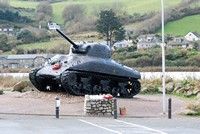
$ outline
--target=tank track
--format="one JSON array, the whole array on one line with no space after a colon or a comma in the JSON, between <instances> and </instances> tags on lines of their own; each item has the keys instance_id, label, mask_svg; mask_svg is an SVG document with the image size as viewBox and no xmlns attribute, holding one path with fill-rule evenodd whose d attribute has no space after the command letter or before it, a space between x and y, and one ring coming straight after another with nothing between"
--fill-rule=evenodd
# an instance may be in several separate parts
<instances>
[{"instance_id":1,"label":"tank track","mask_svg":"<svg viewBox=\"0 0 200 134\"><path fill-rule=\"evenodd\" d=\"M121 78L116 76L111 76L100 74L92 73L88 72L70 71L66 71L61 74L61 84L63 88L71 94L79 96L87 94L93 95L102 94L111 94L115 97L132 98L132 97L140 92L140 87L141 89L140 82L136 79Z\"/></svg>"},{"instance_id":2,"label":"tank track","mask_svg":"<svg viewBox=\"0 0 200 134\"><path fill-rule=\"evenodd\" d=\"M29 74L29 78L32 84L40 91L60 91L61 89L61 87L59 87L59 84L51 80L51 78L48 79L47 76L45 79L45 77L43 78L36 76L37 72L41 69L39 68L32 70L31 74L30 72Z\"/></svg>"},{"instance_id":3,"label":"tank track","mask_svg":"<svg viewBox=\"0 0 200 134\"><path fill-rule=\"evenodd\" d=\"M36 73L41 69L39 68L32 70L29 74L29 78L32 84L40 91L46 91L46 84L44 83L39 82L36 76Z\"/></svg>"}]
</instances>

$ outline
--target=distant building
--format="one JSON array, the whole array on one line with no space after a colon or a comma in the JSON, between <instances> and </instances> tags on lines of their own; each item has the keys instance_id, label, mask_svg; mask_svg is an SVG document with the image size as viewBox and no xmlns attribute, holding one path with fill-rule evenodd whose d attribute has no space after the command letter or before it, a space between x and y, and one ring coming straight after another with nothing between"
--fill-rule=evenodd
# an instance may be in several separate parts
<instances>
[{"instance_id":1,"label":"distant building","mask_svg":"<svg viewBox=\"0 0 200 134\"><path fill-rule=\"evenodd\" d=\"M40 67L40 66L44 65L45 61L50 58L54 56L55 55L43 54L22 54L20 55L14 55L0 56L0 68L25 68Z\"/></svg>"},{"instance_id":2,"label":"distant building","mask_svg":"<svg viewBox=\"0 0 200 134\"><path fill-rule=\"evenodd\" d=\"M60 26L55 23L48 23L48 28L51 30L60 29Z\"/></svg>"},{"instance_id":3,"label":"distant building","mask_svg":"<svg viewBox=\"0 0 200 134\"><path fill-rule=\"evenodd\" d=\"M119 41L113 44L113 48L115 49L119 48L123 48L128 47L133 45L132 42L132 40L121 40L123 41Z\"/></svg>"},{"instance_id":4,"label":"distant building","mask_svg":"<svg viewBox=\"0 0 200 134\"><path fill-rule=\"evenodd\" d=\"M161 41L159 37L154 34L149 34L145 35L141 35L136 39L138 40L137 45L137 49L146 49L154 47L160 45Z\"/></svg>"},{"instance_id":5,"label":"distant building","mask_svg":"<svg viewBox=\"0 0 200 134\"><path fill-rule=\"evenodd\" d=\"M200 40L200 35L198 33L194 32L189 32L185 37L186 40L192 42L194 42Z\"/></svg>"},{"instance_id":6,"label":"distant building","mask_svg":"<svg viewBox=\"0 0 200 134\"><path fill-rule=\"evenodd\" d=\"M0 56L0 68L4 68L6 62L7 56L1 55Z\"/></svg>"},{"instance_id":7,"label":"distant building","mask_svg":"<svg viewBox=\"0 0 200 134\"><path fill-rule=\"evenodd\" d=\"M183 37L174 37L173 39L168 42L167 46L170 48L178 47L185 48L193 48L193 45Z\"/></svg>"},{"instance_id":8,"label":"distant building","mask_svg":"<svg viewBox=\"0 0 200 134\"><path fill-rule=\"evenodd\" d=\"M10 27L2 27L4 28L0 27L0 33L3 34L13 35L14 33L14 28Z\"/></svg>"}]
</instances>

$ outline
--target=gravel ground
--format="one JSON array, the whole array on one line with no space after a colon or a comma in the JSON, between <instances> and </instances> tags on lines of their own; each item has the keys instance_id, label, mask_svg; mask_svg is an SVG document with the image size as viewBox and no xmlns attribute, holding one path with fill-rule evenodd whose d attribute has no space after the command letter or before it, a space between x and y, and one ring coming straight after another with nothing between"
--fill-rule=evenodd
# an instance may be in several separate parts
<instances>
[{"instance_id":1,"label":"gravel ground","mask_svg":"<svg viewBox=\"0 0 200 134\"><path fill-rule=\"evenodd\" d=\"M6 91L4 95L0 95L0 113L21 114L31 114L50 115L54 115L55 111L55 97L57 96L61 99L61 103L60 114L63 115L83 115L84 97L68 95L69 94L65 95L65 93L40 92L36 91L31 91L23 93L16 92ZM138 95L131 99L117 99L118 105L118 107L125 107L126 109L126 116L133 117L158 117L163 116L162 111L162 95ZM175 116L179 115L180 112L184 111L185 107L187 103L184 101L174 97L172 97L172 107L173 115Z\"/></svg>"}]
</instances>

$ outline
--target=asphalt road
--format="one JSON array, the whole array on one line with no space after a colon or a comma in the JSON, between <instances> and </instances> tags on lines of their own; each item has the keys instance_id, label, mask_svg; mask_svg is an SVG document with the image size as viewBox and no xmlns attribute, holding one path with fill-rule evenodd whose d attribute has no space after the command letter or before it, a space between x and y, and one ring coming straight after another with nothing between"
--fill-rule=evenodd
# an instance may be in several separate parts
<instances>
[{"instance_id":1,"label":"asphalt road","mask_svg":"<svg viewBox=\"0 0 200 134\"><path fill-rule=\"evenodd\" d=\"M120 118L116 120L112 118L98 117L61 117L59 120L52 116L40 116L4 115L0 114L0 134L200 134L200 118L179 118L175 119L153 118Z\"/></svg>"}]
</instances>

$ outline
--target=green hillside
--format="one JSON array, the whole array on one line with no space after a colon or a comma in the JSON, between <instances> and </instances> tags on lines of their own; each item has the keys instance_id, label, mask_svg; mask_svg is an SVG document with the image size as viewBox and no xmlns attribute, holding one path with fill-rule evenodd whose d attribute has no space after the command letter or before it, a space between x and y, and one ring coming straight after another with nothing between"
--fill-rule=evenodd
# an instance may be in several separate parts
<instances>
[{"instance_id":1,"label":"green hillside","mask_svg":"<svg viewBox=\"0 0 200 134\"><path fill-rule=\"evenodd\" d=\"M170 22L166 24L165 28L165 32L166 34L177 35L183 36L187 34L187 33L191 31L195 31L200 33L200 15L195 15L191 16L188 16L176 21Z\"/></svg>"},{"instance_id":2,"label":"green hillside","mask_svg":"<svg viewBox=\"0 0 200 134\"><path fill-rule=\"evenodd\" d=\"M80 4L86 7L86 14L89 15L93 15L98 13L100 9L110 8L114 6L119 8L119 10L125 11L129 14L131 14L136 13L134 12L141 13L155 11L160 10L160 0L66 0L62 2L57 2L52 4L53 8L53 18L55 22L59 23L63 23L62 14L62 12L65 6L72 4ZM38 2L33 2L17 0L10 0L10 4L15 7L30 8L34 8L37 6ZM180 3L181 0L169 0L164 2L166 7L173 6L179 3Z\"/></svg>"},{"instance_id":3,"label":"green hillside","mask_svg":"<svg viewBox=\"0 0 200 134\"><path fill-rule=\"evenodd\" d=\"M157 11L161 10L160 9L160 0L64 0L61 2L56 2L52 3L53 11L53 20L59 24L63 24L64 21L62 17L62 13L64 9L67 5L75 4L79 4L85 7L85 15L88 16L92 16L97 15L100 10L104 9L113 8L118 9L118 12L121 11L125 12L131 15L135 13L147 13ZM166 34L177 35L184 35L190 31L195 31L200 32L200 15L192 15L194 16L189 16L179 20L167 23L165 29ZM61 41L52 41L43 43L38 43L23 45L19 46L19 48L23 48L28 50L33 49L35 49L43 47L42 49L46 49L47 48L51 49L52 44L63 44L59 42ZM30 8L35 9L39 2L26 1L20 0L10 0L10 2L11 6L15 7L26 8ZM165 0L165 8L166 8L178 5L182 0ZM135 22L137 23L132 23L125 26L125 28L129 30L132 29L140 27L141 23L142 22ZM193 4L193 6L199 6L200 2L197 4ZM87 37L83 39L83 40L87 39Z\"/></svg>"},{"instance_id":4,"label":"green hillside","mask_svg":"<svg viewBox=\"0 0 200 134\"><path fill-rule=\"evenodd\" d=\"M10 0L10 2L11 6L15 7L26 8L36 8L36 7L38 3L38 2L27 1L15 0Z\"/></svg>"}]
</instances>

